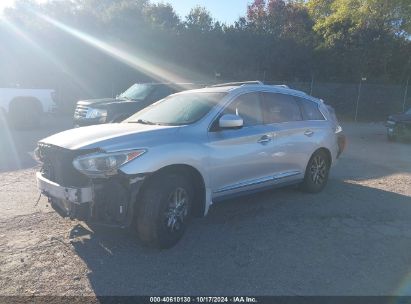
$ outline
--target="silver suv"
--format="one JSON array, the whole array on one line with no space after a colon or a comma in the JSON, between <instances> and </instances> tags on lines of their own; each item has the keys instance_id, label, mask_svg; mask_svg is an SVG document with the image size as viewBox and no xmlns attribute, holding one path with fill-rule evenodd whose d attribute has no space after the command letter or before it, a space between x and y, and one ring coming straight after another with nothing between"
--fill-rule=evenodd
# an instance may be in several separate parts
<instances>
[{"instance_id":1,"label":"silver suv","mask_svg":"<svg viewBox=\"0 0 411 304\"><path fill-rule=\"evenodd\" d=\"M214 202L231 197L274 187L298 183L305 191L314 193L322 190L327 183L330 167L334 164L344 148L344 137L332 109L319 100L299 91L292 90L284 86L250 84L229 84L182 92L170 96L133 115L122 123L92 126L65 131L42 140L38 144L35 155L43 163L41 171L36 174L39 190L47 196L55 210L67 217L125 227L134 224L141 241L160 248L172 247L182 236L191 217L205 216Z\"/></svg>"}]
</instances>

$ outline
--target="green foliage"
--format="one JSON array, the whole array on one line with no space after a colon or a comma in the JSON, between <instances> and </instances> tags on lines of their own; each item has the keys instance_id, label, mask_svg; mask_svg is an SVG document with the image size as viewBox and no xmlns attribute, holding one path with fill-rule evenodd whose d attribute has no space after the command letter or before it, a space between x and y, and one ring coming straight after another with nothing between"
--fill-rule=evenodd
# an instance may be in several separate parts
<instances>
[{"instance_id":1,"label":"green foliage","mask_svg":"<svg viewBox=\"0 0 411 304\"><path fill-rule=\"evenodd\" d=\"M148 23L155 26L162 30L177 30L181 28L181 20L175 12L173 8L170 4L159 3L148 6L145 10L145 12L147 19Z\"/></svg>"},{"instance_id":2,"label":"green foliage","mask_svg":"<svg viewBox=\"0 0 411 304\"><path fill-rule=\"evenodd\" d=\"M342 40L348 40L364 31L373 32L373 40L385 35L396 36L409 36L411 33L410 25L411 15L411 2L407 0L309 0L307 4L308 9L315 21L314 30L320 33L323 37L327 45L333 45Z\"/></svg>"},{"instance_id":3,"label":"green foliage","mask_svg":"<svg viewBox=\"0 0 411 304\"><path fill-rule=\"evenodd\" d=\"M317 47L322 49L327 54L339 65L340 77L351 74L356 80L362 75L366 75L387 81L397 78L394 74L403 78L408 69L399 67L399 62L406 63L411 57L404 54L394 58L394 54L399 55L398 51L409 49L410 39L411 2L407 0L309 0L307 4L308 11L315 22L313 29L321 38L321 42Z\"/></svg>"},{"instance_id":4,"label":"green foliage","mask_svg":"<svg viewBox=\"0 0 411 304\"><path fill-rule=\"evenodd\" d=\"M206 32L208 32L212 30L214 21L210 13L205 7L197 6L192 9L191 10L189 14L187 15L185 24L186 24L187 29L195 31Z\"/></svg>"},{"instance_id":5,"label":"green foliage","mask_svg":"<svg viewBox=\"0 0 411 304\"><path fill-rule=\"evenodd\" d=\"M257 79L278 80L310 80L313 74L317 80L357 82L362 75L373 81L399 82L404 80L410 72L411 56L411 0L255 0L250 2L244 17L229 25L215 21L206 8L197 6L183 19L178 16L171 5L166 3L153 3L148 0L66 0L52 1L40 4L32 0L17 0L16 8L5 11L7 22L0 23L0 70L0 85L15 82L32 86L60 86L71 82L74 91L78 83L89 90L83 95L105 95L115 87L126 87L132 82L149 79L142 72L124 64L62 31L38 17L34 12L39 12L107 43L136 57L147 58L141 54L150 54L152 64L162 68L166 63L192 81L213 81L216 72L220 73L223 79L232 80ZM20 32L17 36L10 24L14 25ZM62 66L71 68L69 74Z\"/></svg>"}]
</instances>

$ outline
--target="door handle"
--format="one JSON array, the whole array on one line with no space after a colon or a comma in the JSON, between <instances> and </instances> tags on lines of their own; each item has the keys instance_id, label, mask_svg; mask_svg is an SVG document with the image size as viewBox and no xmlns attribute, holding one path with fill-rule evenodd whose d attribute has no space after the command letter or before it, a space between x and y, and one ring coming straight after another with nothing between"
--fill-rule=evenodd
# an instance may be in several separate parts
<instances>
[{"instance_id":1,"label":"door handle","mask_svg":"<svg viewBox=\"0 0 411 304\"><path fill-rule=\"evenodd\" d=\"M270 135L263 135L257 142L261 144L265 144L271 142L272 140L272 136Z\"/></svg>"},{"instance_id":2,"label":"door handle","mask_svg":"<svg viewBox=\"0 0 411 304\"><path fill-rule=\"evenodd\" d=\"M311 130L307 130L304 132L304 136L305 135L309 137L310 137L315 133Z\"/></svg>"}]
</instances>

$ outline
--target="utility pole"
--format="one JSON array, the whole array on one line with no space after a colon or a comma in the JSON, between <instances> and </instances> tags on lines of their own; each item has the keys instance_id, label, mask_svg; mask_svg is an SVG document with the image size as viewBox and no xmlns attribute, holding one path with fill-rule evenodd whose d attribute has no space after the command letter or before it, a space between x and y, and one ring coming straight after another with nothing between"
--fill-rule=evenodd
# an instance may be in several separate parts
<instances>
[{"instance_id":1,"label":"utility pole","mask_svg":"<svg viewBox=\"0 0 411 304\"><path fill-rule=\"evenodd\" d=\"M362 77L359 84L357 100L356 105L354 121L357 122L358 115L358 111L361 94L362 84L363 81L366 81L366 77Z\"/></svg>"},{"instance_id":2,"label":"utility pole","mask_svg":"<svg viewBox=\"0 0 411 304\"><path fill-rule=\"evenodd\" d=\"M314 82L314 77L313 73L311 77L310 90L310 94L308 95L312 95Z\"/></svg>"},{"instance_id":3,"label":"utility pole","mask_svg":"<svg viewBox=\"0 0 411 304\"><path fill-rule=\"evenodd\" d=\"M408 92L408 88L410 77L409 75L407 79L406 86L404 95L403 104L403 112L405 112L407 98Z\"/></svg>"}]
</instances>

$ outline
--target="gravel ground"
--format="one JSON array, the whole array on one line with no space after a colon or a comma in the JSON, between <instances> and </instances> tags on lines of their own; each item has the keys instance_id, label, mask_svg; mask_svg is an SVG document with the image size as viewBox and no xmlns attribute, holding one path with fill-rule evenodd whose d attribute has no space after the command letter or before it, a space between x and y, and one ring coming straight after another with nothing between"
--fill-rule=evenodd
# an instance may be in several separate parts
<instances>
[{"instance_id":1,"label":"gravel ground","mask_svg":"<svg viewBox=\"0 0 411 304\"><path fill-rule=\"evenodd\" d=\"M158 251L142 247L131 232L118 229L102 228L94 229L81 222L62 219L49 207L45 198L39 200L34 177L36 169L27 152L33 150L36 140L60 129L45 127L39 131L8 133L3 129L0 156L0 295L232 295L236 294L267 295L411 295L411 145L404 143L388 143L385 137L385 130L382 124L344 124L348 138L348 147L337 166L333 168L328 186L322 193L314 195L304 194L292 188L280 189L226 202L213 206L208 217L195 220L183 240L171 250ZM16 148L7 150L12 142Z\"/></svg>"}]
</instances>

